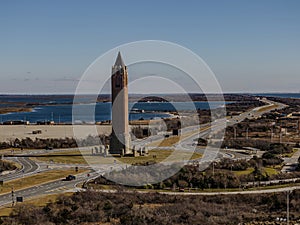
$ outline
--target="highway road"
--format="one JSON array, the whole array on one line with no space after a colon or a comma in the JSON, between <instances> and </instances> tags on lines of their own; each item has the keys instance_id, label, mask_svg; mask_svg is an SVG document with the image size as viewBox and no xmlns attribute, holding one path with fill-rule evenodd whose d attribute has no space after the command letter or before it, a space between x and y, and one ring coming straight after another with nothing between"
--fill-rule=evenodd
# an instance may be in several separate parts
<instances>
[{"instance_id":1,"label":"highway road","mask_svg":"<svg viewBox=\"0 0 300 225\"><path fill-rule=\"evenodd\" d=\"M290 157L284 158L284 162L285 166L284 165L281 171L282 172L286 173L287 172L294 171L296 168L298 164L298 160L300 157L300 150L298 147L298 150Z\"/></svg>"},{"instance_id":2,"label":"highway road","mask_svg":"<svg viewBox=\"0 0 300 225\"><path fill-rule=\"evenodd\" d=\"M75 186L86 181L89 179L95 178L100 175L99 174L94 172L93 173L89 173L90 175L91 176L87 177L88 172L84 173L76 176L76 180L68 181L62 180L58 180L38 185L20 190L14 191L14 198L12 198L12 192L0 195L0 206L6 205L8 204L12 204L12 199L16 200L16 197L23 197L24 200L31 198L35 196L39 196L49 194L61 193L63 192L73 190L71 191L76 191L77 187Z\"/></svg>"},{"instance_id":3,"label":"highway road","mask_svg":"<svg viewBox=\"0 0 300 225\"><path fill-rule=\"evenodd\" d=\"M40 170L40 166L38 164L27 157L8 157L7 160L13 161L18 163L21 165L21 169L17 169L11 173L0 175L0 180L7 181L12 180L26 176L30 175Z\"/></svg>"},{"instance_id":4,"label":"highway road","mask_svg":"<svg viewBox=\"0 0 300 225\"><path fill-rule=\"evenodd\" d=\"M178 144L174 145L174 148L188 151L195 150L205 155L198 161L204 163L211 162L217 160L224 157L228 158L243 159L249 159L251 156L244 154L237 153L236 151L231 151L229 150L216 148L208 146L207 148L198 148L195 144L199 138L206 138L210 137L214 133L221 131L224 127L223 123L226 123L226 126L232 126L246 119L246 118L251 119L260 117L263 114L275 109L281 109L287 106L286 105L279 103L267 100L267 99L260 100L265 103L265 106L258 107L240 114L240 115L231 117L225 121L222 119L217 120L212 123L211 127L207 129L203 129L202 131L194 130L194 133L180 141ZM272 108L269 106L275 106ZM205 125L208 126L208 124Z\"/></svg>"},{"instance_id":5,"label":"highway road","mask_svg":"<svg viewBox=\"0 0 300 225\"><path fill-rule=\"evenodd\" d=\"M70 149L54 149L50 151L49 150L41 149L33 149L31 150L25 150L22 152L15 153L11 154L9 154L13 156L3 157L7 160L15 162L21 165L21 169L17 169L14 171L10 171L9 173L0 175L0 180L7 181L25 177L31 175L42 172L47 171L51 169L51 167L74 167L74 164L51 164L44 162L37 162L30 159L30 157L34 157L34 155L44 154L49 153L62 153L70 151ZM71 149L72 150L91 150L91 149L96 146L91 146L87 147L83 147ZM81 167L90 168L88 165L75 165Z\"/></svg>"},{"instance_id":6,"label":"highway road","mask_svg":"<svg viewBox=\"0 0 300 225\"><path fill-rule=\"evenodd\" d=\"M255 194L274 193L278 193L283 192L287 193L288 192L290 193L295 190L300 190L300 186L296 186L292 187L286 187L269 189L251 190L231 191L225 191L227 190L222 191L204 192L191 192L185 191L187 192L163 191L157 191L157 193L169 195L173 195L192 196L206 196L225 195L231 195L250 194ZM148 193L153 193L153 191L149 191L145 190L141 191L137 190L132 190L134 191L127 190L128 193L139 193L143 194ZM117 190L110 190L97 190L98 192L109 193L115 193L118 191Z\"/></svg>"}]
</instances>

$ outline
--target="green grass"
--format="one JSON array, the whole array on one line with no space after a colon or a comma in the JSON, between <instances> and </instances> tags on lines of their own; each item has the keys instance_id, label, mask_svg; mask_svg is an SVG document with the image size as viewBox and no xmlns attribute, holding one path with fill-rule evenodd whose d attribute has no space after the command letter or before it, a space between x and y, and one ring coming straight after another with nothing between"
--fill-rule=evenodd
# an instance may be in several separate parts
<instances>
[{"instance_id":1,"label":"green grass","mask_svg":"<svg viewBox=\"0 0 300 225\"><path fill-rule=\"evenodd\" d=\"M262 170L265 175L268 174L269 176L278 174L279 172L279 170L275 168L267 167L263 167ZM238 176L251 174L254 170L254 168L247 168L247 170L239 171L233 171L235 175L236 174Z\"/></svg>"},{"instance_id":2,"label":"green grass","mask_svg":"<svg viewBox=\"0 0 300 225\"><path fill-rule=\"evenodd\" d=\"M171 136L167 138L165 138L161 141L156 141L149 144L147 145L152 147L154 147L152 146L157 147L170 147L175 144L179 141L180 141L180 136Z\"/></svg>"},{"instance_id":3,"label":"green grass","mask_svg":"<svg viewBox=\"0 0 300 225\"><path fill-rule=\"evenodd\" d=\"M56 152L44 154L40 155L43 157L33 157L30 159L37 161L41 161L51 163L61 163L80 164L87 164L86 160L84 158L81 154L91 154L91 151L85 151L81 152L78 150L69 150L71 151L67 151L60 153L56 153Z\"/></svg>"},{"instance_id":4,"label":"green grass","mask_svg":"<svg viewBox=\"0 0 300 225\"><path fill-rule=\"evenodd\" d=\"M170 147L182 140L198 133L198 132L202 132L207 130L211 128L211 126L205 126L207 127L202 127L198 130L194 131L191 131L180 136L171 136L161 141L156 141L149 144L146 146L157 147Z\"/></svg>"},{"instance_id":5,"label":"green grass","mask_svg":"<svg viewBox=\"0 0 300 225\"><path fill-rule=\"evenodd\" d=\"M194 159L201 158L203 154L197 153L190 154L192 153L185 151L176 151L174 155L170 155L175 151L171 150L150 150L148 155L144 156L130 157L124 156L126 157L121 157L117 156L113 157L105 157L98 155L91 155L83 157L77 155L81 153L78 151L71 151L63 156L55 156L55 153L51 153L43 156L44 157L33 157L32 160L44 161L50 163L52 162L55 163L82 164L86 164L88 162L91 164L112 164L120 162L128 164L142 163L151 162L156 162L154 163L160 162L164 160L169 156L171 157L167 160L172 162L175 161ZM82 153L87 153L86 151Z\"/></svg>"},{"instance_id":6,"label":"green grass","mask_svg":"<svg viewBox=\"0 0 300 225\"><path fill-rule=\"evenodd\" d=\"M171 146L175 144L179 141L180 141L180 136L172 136L168 138L166 138L158 145L161 147L166 147Z\"/></svg>"},{"instance_id":7,"label":"green grass","mask_svg":"<svg viewBox=\"0 0 300 225\"><path fill-rule=\"evenodd\" d=\"M267 105L262 107L257 111L260 112L271 110L276 108L279 106L277 104L273 104L271 105Z\"/></svg>"},{"instance_id":8,"label":"green grass","mask_svg":"<svg viewBox=\"0 0 300 225\"><path fill-rule=\"evenodd\" d=\"M238 176L251 174L254 170L254 168L247 168L246 170L238 171L233 171L234 174Z\"/></svg>"},{"instance_id":9,"label":"green grass","mask_svg":"<svg viewBox=\"0 0 300 225\"><path fill-rule=\"evenodd\" d=\"M35 157L31 158L31 159L39 161L42 161L50 163L59 163L76 164L87 164L87 163L83 156L79 156L69 155L67 156L53 156L39 157Z\"/></svg>"},{"instance_id":10,"label":"green grass","mask_svg":"<svg viewBox=\"0 0 300 225\"><path fill-rule=\"evenodd\" d=\"M274 168L268 167L264 167L263 169L266 175L267 173L269 176L278 174L280 172Z\"/></svg>"},{"instance_id":11,"label":"green grass","mask_svg":"<svg viewBox=\"0 0 300 225\"><path fill-rule=\"evenodd\" d=\"M174 162L183 160L196 159L201 158L202 154L195 152L192 155L191 152L183 151L176 151L176 152L172 150L159 150L153 149L155 150L150 150L148 155L146 156L138 156L134 158L132 157L124 157L117 159L123 162L129 164L139 163L152 162L158 163L164 160L168 157L171 157L166 161L170 162ZM174 153L174 155L170 154Z\"/></svg>"},{"instance_id":12,"label":"green grass","mask_svg":"<svg viewBox=\"0 0 300 225\"><path fill-rule=\"evenodd\" d=\"M289 153L283 154L283 157L289 157L289 158L293 156L298 150L300 150L299 148L293 148L291 153Z\"/></svg>"}]
</instances>

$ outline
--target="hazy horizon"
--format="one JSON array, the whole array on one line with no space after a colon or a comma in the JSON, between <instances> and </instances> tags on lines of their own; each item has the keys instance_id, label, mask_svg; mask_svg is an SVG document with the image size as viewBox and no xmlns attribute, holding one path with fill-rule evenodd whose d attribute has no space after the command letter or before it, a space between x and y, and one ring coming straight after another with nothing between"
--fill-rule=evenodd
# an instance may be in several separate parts
<instances>
[{"instance_id":1,"label":"hazy horizon","mask_svg":"<svg viewBox=\"0 0 300 225\"><path fill-rule=\"evenodd\" d=\"M75 93L31 93L33 94L27 93L0 93L1 96L9 95L7 96L22 95L32 96L39 95L46 95L44 96L51 95L75 95ZM235 94L277 94L299 94L300 96L300 92L225 92L223 93L224 95ZM154 95L184 95L184 93L129 93L129 97L131 95L145 95L149 96ZM81 96L88 95L96 95L93 93L89 93L91 94L81 94ZM203 93L199 93L191 92L187 94L205 94ZM98 95L110 95L110 93L101 93ZM205 93L208 95L212 95L217 94L219 93Z\"/></svg>"}]
</instances>

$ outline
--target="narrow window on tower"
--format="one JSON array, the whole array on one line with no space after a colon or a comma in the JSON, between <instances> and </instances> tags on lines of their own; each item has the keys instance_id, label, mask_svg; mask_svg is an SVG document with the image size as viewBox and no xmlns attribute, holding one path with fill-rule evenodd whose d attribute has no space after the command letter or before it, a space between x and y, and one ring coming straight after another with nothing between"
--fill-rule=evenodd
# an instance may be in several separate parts
<instances>
[{"instance_id":1,"label":"narrow window on tower","mask_svg":"<svg viewBox=\"0 0 300 225\"><path fill-rule=\"evenodd\" d=\"M121 86L121 76L118 75L116 78L116 83L115 84L116 88L120 88Z\"/></svg>"}]
</instances>

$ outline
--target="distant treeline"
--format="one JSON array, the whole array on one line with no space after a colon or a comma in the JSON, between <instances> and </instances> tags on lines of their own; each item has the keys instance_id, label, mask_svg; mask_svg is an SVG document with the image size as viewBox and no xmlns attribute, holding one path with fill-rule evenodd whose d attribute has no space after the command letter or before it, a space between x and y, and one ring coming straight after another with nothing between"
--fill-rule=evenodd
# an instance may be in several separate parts
<instances>
[{"instance_id":1,"label":"distant treeline","mask_svg":"<svg viewBox=\"0 0 300 225\"><path fill-rule=\"evenodd\" d=\"M14 148L29 149L43 149L48 147L55 148L72 148L84 146L91 146L109 143L109 137L103 135L98 137L88 136L87 138L83 139L66 138L51 138L43 139L39 138L31 139L32 138L19 139L17 138L8 142L0 142L0 149Z\"/></svg>"}]
</instances>

